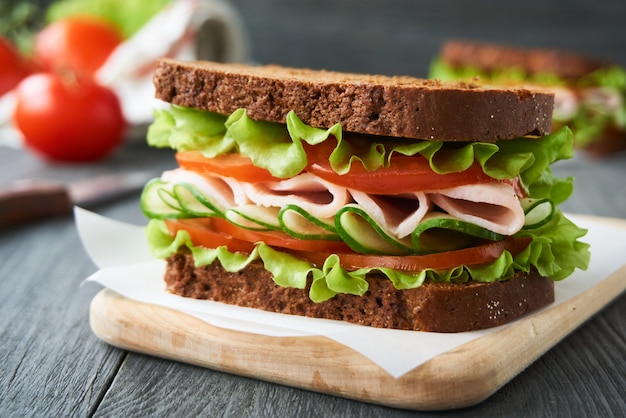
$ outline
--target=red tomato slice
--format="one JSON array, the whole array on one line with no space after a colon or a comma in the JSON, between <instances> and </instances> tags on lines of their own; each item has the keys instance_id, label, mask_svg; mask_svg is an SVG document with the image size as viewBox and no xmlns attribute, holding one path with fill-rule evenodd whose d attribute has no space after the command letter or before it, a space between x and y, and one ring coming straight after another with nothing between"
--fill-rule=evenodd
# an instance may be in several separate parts
<instances>
[{"instance_id":1,"label":"red tomato slice","mask_svg":"<svg viewBox=\"0 0 626 418\"><path fill-rule=\"evenodd\" d=\"M464 185L498 181L485 174L479 164L475 164L463 172L442 175L433 172L427 160L420 156L407 156L397 155L393 157L391 167L369 172L359 163L353 164L349 173L341 175L332 170L328 158L335 146L330 140L314 146L305 145L309 163L306 170L334 184L372 194L397 194L409 191L423 191L443 189ZM200 151L177 152L177 161L182 168L202 174L218 175L235 178L241 181L254 183L258 182L279 181L282 179L273 176L268 170L255 166L249 158L238 154L228 154L206 159Z\"/></svg>"},{"instance_id":2,"label":"red tomato slice","mask_svg":"<svg viewBox=\"0 0 626 418\"><path fill-rule=\"evenodd\" d=\"M180 167L201 174L215 174L227 177L235 178L241 181L253 183L258 182L278 181L282 179L274 177L268 170L255 166L249 158L238 154L226 154L211 158L204 157L200 151L189 151L176 153L176 158Z\"/></svg>"},{"instance_id":3,"label":"red tomato slice","mask_svg":"<svg viewBox=\"0 0 626 418\"><path fill-rule=\"evenodd\" d=\"M480 165L476 163L466 170L461 172L442 175L433 172L427 159L420 156L412 156L396 155L392 156L390 167L378 169L374 171L368 171L359 163L352 164L349 172L341 175L333 171L328 158L336 145L326 140L325 142L314 146L305 145L309 163L306 170L334 184L372 194L397 194L409 191L421 191L438 190L464 185L498 181L484 174Z\"/></svg>"},{"instance_id":4,"label":"red tomato slice","mask_svg":"<svg viewBox=\"0 0 626 418\"><path fill-rule=\"evenodd\" d=\"M212 222L211 218L199 218L197 219L173 220L165 220L166 224L170 233L174 235L180 230L187 231L192 241L195 245L202 246L209 248L216 248L220 246L226 246L230 252L235 252L250 253L254 248L254 244L250 242L238 239L220 232L217 232L212 229Z\"/></svg>"},{"instance_id":5,"label":"red tomato slice","mask_svg":"<svg viewBox=\"0 0 626 418\"><path fill-rule=\"evenodd\" d=\"M201 218L195 219L166 220L166 222L170 228L187 230L189 224L194 230L191 239L194 244L212 248L222 245L228 245L225 241L240 241L250 244L264 242L270 246L310 252L316 252L321 251L327 253L351 251L347 245L340 241L316 240L303 240L292 237L280 231L255 231L241 228L222 218ZM237 250L235 251L251 252L253 245L247 250Z\"/></svg>"},{"instance_id":6,"label":"red tomato slice","mask_svg":"<svg viewBox=\"0 0 626 418\"><path fill-rule=\"evenodd\" d=\"M417 272L429 268L440 270L450 269L462 265L470 266L494 262L505 249L516 255L527 247L532 239L510 237L502 241L492 242L475 247L435 254L407 256L387 256L359 254L352 251L342 242L318 240L300 240L279 232L267 232L251 231L240 228L221 218L203 218L199 219L166 220L166 224L173 235L179 230L186 230L190 235L192 242L196 245L212 248L224 245L231 251L236 252L250 253L254 247L254 243L262 241L271 246L285 248L290 253L321 267L328 255L337 254L340 258L342 267L349 271L362 268L385 267L408 272Z\"/></svg>"},{"instance_id":7,"label":"red tomato slice","mask_svg":"<svg viewBox=\"0 0 626 418\"><path fill-rule=\"evenodd\" d=\"M490 242L479 246L457 250L425 255L393 256L369 255L350 253L338 254L342 268L351 271L364 268L384 267L407 272L417 272L427 269L444 270L453 268L461 265L470 266L485 264L493 262L506 250L516 255L528 246L531 240L530 238L516 238L510 237L501 241ZM291 253L309 261L318 266L322 265L328 254L297 252Z\"/></svg>"}]
</instances>

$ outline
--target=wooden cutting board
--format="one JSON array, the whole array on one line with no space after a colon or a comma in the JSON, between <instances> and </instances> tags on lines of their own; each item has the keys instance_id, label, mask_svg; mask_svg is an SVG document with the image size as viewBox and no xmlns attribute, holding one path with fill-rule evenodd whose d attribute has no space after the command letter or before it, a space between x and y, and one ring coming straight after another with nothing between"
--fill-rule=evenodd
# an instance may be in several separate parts
<instances>
[{"instance_id":1,"label":"wooden cutting board","mask_svg":"<svg viewBox=\"0 0 626 418\"><path fill-rule=\"evenodd\" d=\"M467 343L433 358L397 379L366 358L347 347L323 336L291 337L272 337L219 328L175 310L128 299L108 289L101 290L93 299L90 308L90 324L95 334L104 341L120 348L184 362L226 372L367 402L401 408L424 410L438 410L465 407L478 403L490 396L582 323L626 289L626 265L587 291L567 301L520 320L498 331ZM616 221L615 226L624 228L624 221Z\"/></svg>"}]
</instances>

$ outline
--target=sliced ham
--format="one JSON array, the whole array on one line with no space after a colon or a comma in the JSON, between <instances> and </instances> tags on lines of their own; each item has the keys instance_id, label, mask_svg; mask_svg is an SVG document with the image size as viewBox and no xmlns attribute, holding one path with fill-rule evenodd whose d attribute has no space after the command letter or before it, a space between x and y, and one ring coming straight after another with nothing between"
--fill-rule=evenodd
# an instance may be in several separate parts
<instances>
[{"instance_id":1,"label":"sliced ham","mask_svg":"<svg viewBox=\"0 0 626 418\"><path fill-rule=\"evenodd\" d=\"M249 200L261 206L275 206L280 207L290 204L296 204L315 217L324 219L333 217L337 211L351 201L350 196L346 188L335 185L309 173L304 173L279 182L255 183L242 183L244 192Z\"/></svg>"},{"instance_id":2,"label":"sliced ham","mask_svg":"<svg viewBox=\"0 0 626 418\"><path fill-rule=\"evenodd\" d=\"M357 204L366 212L385 230L391 233L400 239L410 235L430 209L430 202L425 193L419 192L405 194L396 196L380 195L372 195L351 189L350 192Z\"/></svg>"},{"instance_id":3,"label":"sliced ham","mask_svg":"<svg viewBox=\"0 0 626 418\"><path fill-rule=\"evenodd\" d=\"M225 209L250 203L243 191L240 183L232 179L201 175L194 172L182 169L175 169L164 172L161 177L163 181L171 183L187 183L194 186L204 195L212 199L218 205Z\"/></svg>"},{"instance_id":4,"label":"sliced ham","mask_svg":"<svg viewBox=\"0 0 626 418\"><path fill-rule=\"evenodd\" d=\"M524 223L524 213L514 189L510 185L502 183L487 183L462 186L443 190L430 194L432 201L444 211L465 221L470 222L500 234L511 235L520 230Z\"/></svg>"}]
</instances>

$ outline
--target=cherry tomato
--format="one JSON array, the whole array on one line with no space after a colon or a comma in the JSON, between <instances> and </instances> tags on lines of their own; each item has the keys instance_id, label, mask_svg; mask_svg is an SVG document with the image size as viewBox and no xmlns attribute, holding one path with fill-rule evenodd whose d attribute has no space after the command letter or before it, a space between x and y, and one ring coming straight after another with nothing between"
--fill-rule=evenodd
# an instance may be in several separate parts
<instances>
[{"instance_id":1,"label":"cherry tomato","mask_svg":"<svg viewBox=\"0 0 626 418\"><path fill-rule=\"evenodd\" d=\"M113 92L88 78L75 78L65 79L58 75L50 73L38 73L25 78L16 89L16 105L13 116L15 124L22 134L26 146L50 160L73 162L98 160L107 155L121 143L126 125L119 100Z\"/></svg>"},{"instance_id":2,"label":"cherry tomato","mask_svg":"<svg viewBox=\"0 0 626 418\"><path fill-rule=\"evenodd\" d=\"M73 16L50 24L37 34L35 41L34 51L36 59L47 71L69 70L86 75L93 75L107 59L111 53L123 40L122 32L107 21L100 18L89 16Z\"/></svg>"},{"instance_id":3,"label":"cherry tomato","mask_svg":"<svg viewBox=\"0 0 626 418\"><path fill-rule=\"evenodd\" d=\"M14 88L18 83L32 72L32 68L25 58L21 57L19 53L8 39L0 36L0 97Z\"/></svg>"}]
</instances>

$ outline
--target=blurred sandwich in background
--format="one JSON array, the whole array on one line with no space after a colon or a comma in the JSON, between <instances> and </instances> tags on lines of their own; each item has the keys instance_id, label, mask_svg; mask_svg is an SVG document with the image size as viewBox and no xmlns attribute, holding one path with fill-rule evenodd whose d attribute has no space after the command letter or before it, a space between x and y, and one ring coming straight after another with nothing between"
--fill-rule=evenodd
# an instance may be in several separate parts
<instances>
[{"instance_id":1,"label":"blurred sandwich in background","mask_svg":"<svg viewBox=\"0 0 626 418\"><path fill-rule=\"evenodd\" d=\"M522 85L526 87L537 87L551 90L555 95L553 119L554 129L566 124L573 130L575 137L575 146L594 156L603 156L626 149L626 70L609 62L567 51L539 48L526 48L515 46L469 41L452 40L445 43L431 65L429 77L446 81L455 80L472 81L479 84L492 85Z\"/></svg>"}]
</instances>

